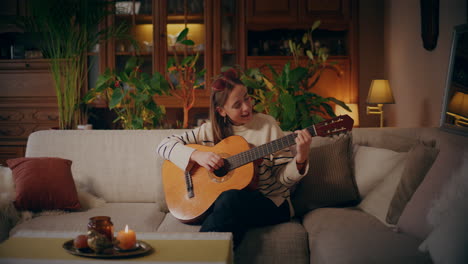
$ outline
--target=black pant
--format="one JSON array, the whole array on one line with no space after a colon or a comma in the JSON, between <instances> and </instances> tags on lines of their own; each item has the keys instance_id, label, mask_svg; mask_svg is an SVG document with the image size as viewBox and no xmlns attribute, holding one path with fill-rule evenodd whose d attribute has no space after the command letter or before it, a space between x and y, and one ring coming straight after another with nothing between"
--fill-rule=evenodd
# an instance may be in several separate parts
<instances>
[{"instance_id":1,"label":"black pant","mask_svg":"<svg viewBox=\"0 0 468 264\"><path fill-rule=\"evenodd\" d=\"M238 245L246 231L250 228L276 224L290 220L289 204L285 200L282 205L278 207L268 198L263 195L258 191L236 190L229 190L224 192L216 199L211 212L204 221L199 232L233 232L234 246Z\"/></svg>"}]
</instances>

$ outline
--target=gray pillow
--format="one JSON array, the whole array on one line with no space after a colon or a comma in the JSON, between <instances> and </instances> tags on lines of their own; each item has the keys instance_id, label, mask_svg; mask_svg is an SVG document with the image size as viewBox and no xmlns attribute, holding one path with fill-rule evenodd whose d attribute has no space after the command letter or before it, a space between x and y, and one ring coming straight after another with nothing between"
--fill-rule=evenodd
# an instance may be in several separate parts
<instances>
[{"instance_id":1,"label":"gray pillow","mask_svg":"<svg viewBox=\"0 0 468 264\"><path fill-rule=\"evenodd\" d=\"M320 207L341 206L354 205L359 199L359 195L353 174L351 158L352 154L351 136L349 134L342 137L330 144L317 147L312 147L309 156L309 172L299 183L292 197L292 202L297 216L301 216L309 211Z\"/></svg>"}]
</instances>

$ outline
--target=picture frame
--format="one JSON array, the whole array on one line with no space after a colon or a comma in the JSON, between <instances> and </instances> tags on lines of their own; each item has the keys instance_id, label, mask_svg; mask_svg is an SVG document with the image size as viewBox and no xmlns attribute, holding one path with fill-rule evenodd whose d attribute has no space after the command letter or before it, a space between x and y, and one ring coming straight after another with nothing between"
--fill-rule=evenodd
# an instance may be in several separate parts
<instances>
[{"instance_id":1,"label":"picture frame","mask_svg":"<svg viewBox=\"0 0 468 264\"><path fill-rule=\"evenodd\" d=\"M468 24L463 24L454 27L447 77L446 84L441 113L440 128L445 131L458 134L465 136L468 136Z\"/></svg>"}]
</instances>

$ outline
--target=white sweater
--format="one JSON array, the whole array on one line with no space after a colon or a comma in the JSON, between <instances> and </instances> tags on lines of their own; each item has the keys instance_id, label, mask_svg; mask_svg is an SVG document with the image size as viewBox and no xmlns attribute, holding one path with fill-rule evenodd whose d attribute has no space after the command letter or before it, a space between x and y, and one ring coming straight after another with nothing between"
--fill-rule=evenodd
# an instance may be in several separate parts
<instances>
[{"instance_id":1,"label":"white sweater","mask_svg":"<svg viewBox=\"0 0 468 264\"><path fill-rule=\"evenodd\" d=\"M256 171L258 172L258 185L257 189L264 195L270 199L279 207L286 198L290 205L291 217L294 213L290 200L290 188L302 178L308 172L308 164L306 167L303 174L300 174L297 168L294 156L290 148L286 148L263 158L263 162L259 166ZM159 145L157 149L158 154L172 162L184 171L190 169L189 162L191 154L195 149L185 146L187 144L199 144L209 146L214 146L211 123L209 122L193 130L180 135L173 135L163 140ZM242 136L250 145L254 147L267 143L284 136L283 132L276 122L271 116L259 113L255 113L252 120L248 124L240 126L233 126L233 131L234 135Z\"/></svg>"}]
</instances>

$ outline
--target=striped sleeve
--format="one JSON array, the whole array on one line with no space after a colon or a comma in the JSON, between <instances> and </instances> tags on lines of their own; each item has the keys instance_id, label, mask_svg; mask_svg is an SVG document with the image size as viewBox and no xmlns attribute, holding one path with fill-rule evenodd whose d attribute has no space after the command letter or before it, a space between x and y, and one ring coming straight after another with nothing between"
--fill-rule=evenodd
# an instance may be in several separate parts
<instances>
[{"instance_id":1,"label":"striped sleeve","mask_svg":"<svg viewBox=\"0 0 468 264\"><path fill-rule=\"evenodd\" d=\"M199 144L203 139L199 136L205 133L200 133L204 130L204 126L193 129L193 130L187 131L179 135L172 135L166 138L161 141L157 148L157 153L162 157L167 160L169 160L179 167L179 169L186 170L189 164L191 154L196 150L184 145L191 144Z\"/></svg>"}]
</instances>

